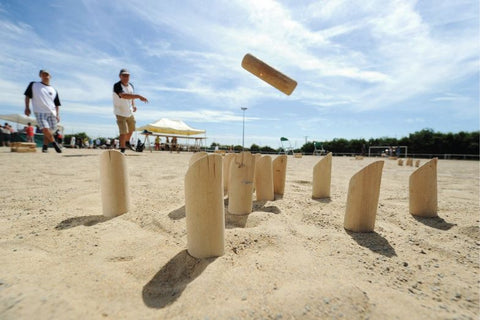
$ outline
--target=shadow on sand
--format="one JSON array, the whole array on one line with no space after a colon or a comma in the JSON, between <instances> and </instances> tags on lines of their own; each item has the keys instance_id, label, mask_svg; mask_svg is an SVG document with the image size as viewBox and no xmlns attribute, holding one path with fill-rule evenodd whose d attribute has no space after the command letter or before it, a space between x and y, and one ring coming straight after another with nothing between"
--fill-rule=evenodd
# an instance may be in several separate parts
<instances>
[{"instance_id":1,"label":"shadow on sand","mask_svg":"<svg viewBox=\"0 0 480 320\"><path fill-rule=\"evenodd\" d=\"M225 214L225 218L226 228L235 228L239 227L242 228L246 225L248 218L248 214L244 215L233 215L228 213L228 198L224 199ZM276 206L265 206L267 201L254 201L252 205L252 211L259 211L277 214L281 213L280 209ZM173 220L179 220L186 217L185 205L179 208L172 211L168 214L169 218Z\"/></svg>"},{"instance_id":2,"label":"shadow on sand","mask_svg":"<svg viewBox=\"0 0 480 320\"><path fill-rule=\"evenodd\" d=\"M427 226L441 230L447 231L448 230L457 225L458 224L454 224L446 222L443 218L437 217L425 217L413 216L417 221Z\"/></svg>"},{"instance_id":3,"label":"shadow on sand","mask_svg":"<svg viewBox=\"0 0 480 320\"><path fill-rule=\"evenodd\" d=\"M312 200L318 202L328 204L326 203L331 203L332 201L330 197L326 197L328 198L312 198Z\"/></svg>"},{"instance_id":4,"label":"shadow on sand","mask_svg":"<svg viewBox=\"0 0 480 320\"><path fill-rule=\"evenodd\" d=\"M182 219L186 217L185 205L181 207L172 211L168 214L169 218L173 220L178 220Z\"/></svg>"},{"instance_id":5,"label":"shadow on sand","mask_svg":"<svg viewBox=\"0 0 480 320\"><path fill-rule=\"evenodd\" d=\"M69 155L61 155L64 157L85 157L94 156L98 157L98 154L71 154Z\"/></svg>"},{"instance_id":6,"label":"shadow on sand","mask_svg":"<svg viewBox=\"0 0 480 320\"><path fill-rule=\"evenodd\" d=\"M376 253L382 254L387 257L392 257L397 255L394 249L384 237L379 234L375 232L359 233L346 230L346 231L359 245L367 248Z\"/></svg>"},{"instance_id":7,"label":"shadow on sand","mask_svg":"<svg viewBox=\"0 0 480 320\"><path fill-rule=\"evenodd\" d=\"M187 286L204 271L209 264L213 262L216 258L204 259L198 259L193 257L188 254L187 249L180 252L162 267L155 275L143 288L142 295L145 305L151 308L161 309L175 302L181 295Z\"/></svg>"},{"instance_id":8,"label":"shadow on sand","mask_svg":"<svg viewBox=\"0 0 480 320\"><path fill-rule=\"evenodd\" d=\"M95 215L91 216L84 216L69 218L59 223L55 228L55 229L60 230L68 229L82 225L85 226L91 226L110 220L111 218L101 215Z\"/></svg>"},{"instance_id":9,"label":"shadow on sand","mask_svg":"<svg viewBox=\"0 0 480 320\"><path fill-rule=\"evenodd\" d=\"M276 206L265 206L265 205L267 201L253 201L252 211L259 211L276 214L280 214L281 212L281 210Z\"/></svg>"}]
</instances>

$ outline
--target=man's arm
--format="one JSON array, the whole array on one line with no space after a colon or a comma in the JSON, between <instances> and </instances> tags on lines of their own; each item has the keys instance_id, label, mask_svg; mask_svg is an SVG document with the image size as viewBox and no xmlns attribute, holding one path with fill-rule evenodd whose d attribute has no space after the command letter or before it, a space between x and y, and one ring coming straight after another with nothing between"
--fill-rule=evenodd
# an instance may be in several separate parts
<instances>
[{"instance_id":1,"label":"man's arm","mask_svg":"<svg viewBox=\"0 0 480 320\"><path fill-rule=\"evenodd\" d=\"M146 98L140 95L136 94L132 94L124 93L123 92L118 94L120 98L125 99L129 99L133 100L135 99L139 99L144 102L147 103L148 101Z\"/></svg>"},{"instance_id":2,"label":"man's arm","mask_svg":"<svg viewBox=\"0 0 480 320\"><path fill-rule=\"evenodd\" d=\"M33 82L30 82L27 88L24 93L25 97L25 110L24 112L26 116L29 116L31 113L29 106L30 102L30 100L33 96L32 88L33 86Z\"/></svg>"},{"instance_id":3,"label":"man's arm","mask_svg":"<svg viewBox=\"0 0 480 320\"><path fill-rule=\"evenodd\" d=\"M26 96L25 97L25 108L24 113L26 116L30 116L31 112L29 107L30 101L30 97Z\"/></svg>"}]
</instances>

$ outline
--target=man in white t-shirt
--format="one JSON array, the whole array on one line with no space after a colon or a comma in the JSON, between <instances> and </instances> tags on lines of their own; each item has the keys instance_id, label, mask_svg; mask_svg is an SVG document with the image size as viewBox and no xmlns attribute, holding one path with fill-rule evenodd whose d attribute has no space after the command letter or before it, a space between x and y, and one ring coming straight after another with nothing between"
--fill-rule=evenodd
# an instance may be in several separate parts
<instances>
[{"instance_id":1,"label":"man in white t-shirt","mask_svg":"<svg viewBox=\"0 0 480 320\"><path fill-rule=\"evenodd\" d=\"M113 89L113 96L114 114L116 115L117 123L119 128L120 148L121 152L124 153L126 146L135 151L130 144L130 139L135 129L135 120L132 111L135 112L136 108L134 100L139 99L148 104L148 100L144 97L134 93L134 87L129 81L130 72L125 69L121 69L119 75L120 81L114 84Z\"/></svg>"},{"instance_id":2,"label":"man in white t-shirt","mask_svg":"<svg viewBox=\"0 0 480 320\"><path fill-rule=\"evenodd\" d=\"M48 152L48 146L51 142L57 152L61 153L62 151L60 147L54 139L53 134L57 128L57 124L60 120L59 115L59 106L61 105L57 91L50 84L50 75L48 71L44 70L40 70L39 75L41 82L31 82L28 86L24 94L25 96L25 115L30 116L31 112L30 107L30 100L32 100L32 108L36 118L39 127L43 133L43 145L42 152Z\"/></svg>"}]
</instances>

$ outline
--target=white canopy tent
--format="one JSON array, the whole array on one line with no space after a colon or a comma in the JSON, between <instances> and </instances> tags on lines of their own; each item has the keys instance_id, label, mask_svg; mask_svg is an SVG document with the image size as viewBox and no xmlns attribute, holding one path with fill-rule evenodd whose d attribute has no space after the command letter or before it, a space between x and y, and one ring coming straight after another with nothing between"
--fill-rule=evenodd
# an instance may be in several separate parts
<instances>
[{"instance_id":1,"label":"white canopy tent","mask_svg":"<svg viewBox=\"0 0 480 320\"><path fill-rule=\"evenodd\" d=\"M205 130L192 128L182 121L180 120L174 120L163 118L159 120L150 124L145 125L136 129L140 131L146 130L155 133L159 133L164 135L179 136L188 136L201 134L205 134L206 132Z\"/></svg>"},{"instance_id":2,"label":"white canopy tent","mask_svg":"<svg viewBox=\"0 0 480 320\"><path fill-rule=\"evenodd\" d=\"M200 145L206 138L205 136L206 130L193 128L188 125L180 120L175 120L164 118L157 121L137 128L136 131L144 131L141 133L146 135L144 144L148 140L149 145L150 147L150 142L148 139L149 135L165 137L174 137L184 139L187 141L187 149L189 149L188 140L195 139L194 149L199 150L201 146ZM202 137L197 136L201 134L205 135Z\"/></svg>"}]
</instances>

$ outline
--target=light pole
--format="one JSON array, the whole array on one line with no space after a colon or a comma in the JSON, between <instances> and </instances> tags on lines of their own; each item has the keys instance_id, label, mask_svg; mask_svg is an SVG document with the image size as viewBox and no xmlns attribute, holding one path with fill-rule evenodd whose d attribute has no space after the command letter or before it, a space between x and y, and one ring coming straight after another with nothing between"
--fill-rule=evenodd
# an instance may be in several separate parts
<instances>
[{"instance_id":1,"label":"light pole","mask_svg":"<svg viewBox=\"0 0 480 320\"><path fill-rule=\"evenodd\" d=\"M243 122L242 139L242 151L244 151L244 140L245 118L245 111L249 108L245 107L241 107L241 109L243 112Z\"/></svg>"}]
</instances>

